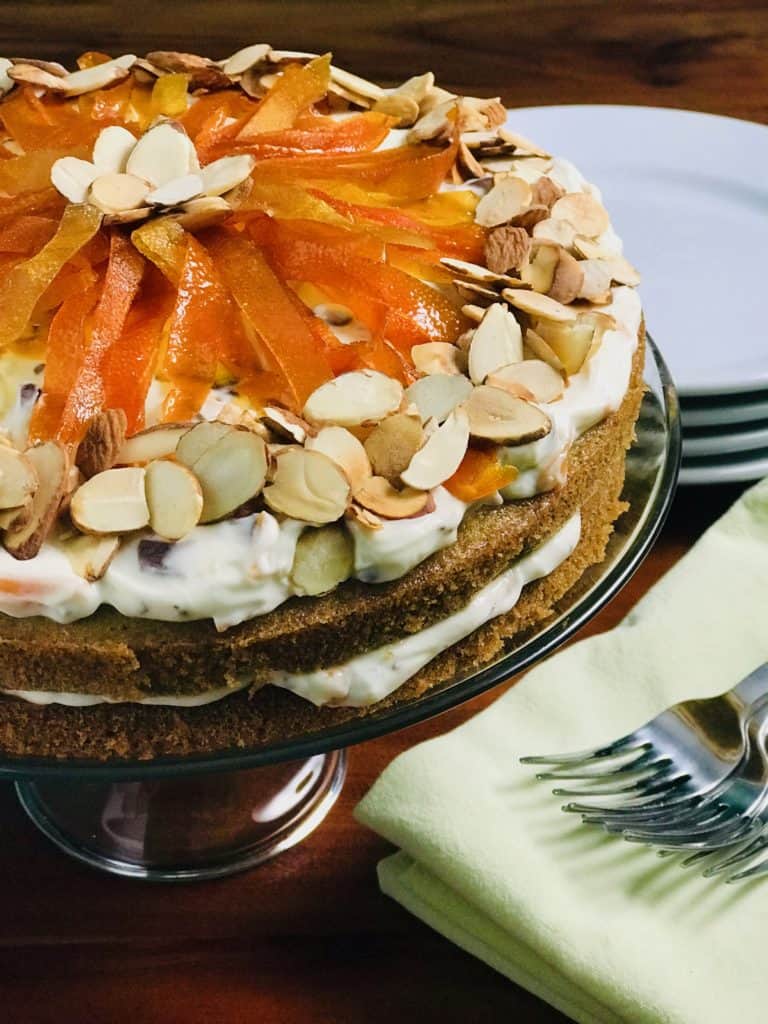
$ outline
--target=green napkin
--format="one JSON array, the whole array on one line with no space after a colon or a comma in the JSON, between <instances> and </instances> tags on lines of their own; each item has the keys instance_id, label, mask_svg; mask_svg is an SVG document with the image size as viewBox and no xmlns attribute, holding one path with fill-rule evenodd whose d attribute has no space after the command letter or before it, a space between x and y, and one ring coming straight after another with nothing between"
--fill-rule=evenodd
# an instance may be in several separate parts
<instances>
[{"instance_id":1,"label":"green napkin","mask_svg":"<svg viewBox=\"0 0 768 1024\"><path fill-rule=\"evenodd\" d=\"M535 781L533 769L519 765L519 756L581 749L621 736L680 699L721 693L768 659L768 479L746 493L613 631L581 642L541 664L487 710L453 732L408 751L391 764L357 808L358 818L401 848L378 866L381 888L438 931L579 1022L664 1022L668 1024L763 1024L768 1011L768 880L728 885L680 868L676 862L582 825L576 816L563 814L549 785Z\"/></svg>"}]
</instances>

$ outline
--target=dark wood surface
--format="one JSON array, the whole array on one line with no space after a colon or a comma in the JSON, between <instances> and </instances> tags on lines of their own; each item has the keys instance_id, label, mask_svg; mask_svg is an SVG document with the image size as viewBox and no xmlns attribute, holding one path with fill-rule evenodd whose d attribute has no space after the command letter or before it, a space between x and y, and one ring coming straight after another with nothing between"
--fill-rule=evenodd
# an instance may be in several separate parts
<instances>
[{"instance_id":1,"label":"dark wood surface","mask_svg":"<svg viewBox=\"0 0 768 1024\"><path fill-rule=\"evenodd\" d=\"M508 1020L556 1024L562 1017L426 928L378 892L374 866L389 847L353 821L351 810L392 757L416 743L460 724L495 698L491 693L433 721L351 750L348 784L329 818L304 844L254 871L226 881L179 887L153 887L100 875L60 855L25 819L8 784L0 785L0 1020L37 1024L134 1022L138 1024L202 1024L433 1021L443 1024ZM431 67L447 85L482 94L500 93L509 105L573 102L622 102L677 106L764 120L768 111L768 9L762 0L664 3L609 0L456 2L452 0L345 3L139 0L111 3L92 2L0 4L0 52L71 60L85 48L141 53L160 46L223 55L248 42L265 39L285 48L332 49L343 66L389 82ZM609 629L737 496L739 487L681 491L659 544L624 591L588 628L588 633Z\"/></svg>"}]
</instances>

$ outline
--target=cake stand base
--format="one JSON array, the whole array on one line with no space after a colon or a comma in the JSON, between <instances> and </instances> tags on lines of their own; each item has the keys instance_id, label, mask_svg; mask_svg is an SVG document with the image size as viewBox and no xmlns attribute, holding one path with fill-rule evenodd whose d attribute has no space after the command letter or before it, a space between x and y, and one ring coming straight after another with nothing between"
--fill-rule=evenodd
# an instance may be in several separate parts
<instances>
[{"instance_id":1,"label":"cake stand base","mask_svg":"<svg viewBox=\"0 0 768 1024\"><path fill-rule=\"evenodd\" d=\"M39 829L63 851L85 863L109 873L146 880L183 882L219 878L251 868L300 842L320 824L338 798L346 773L346 754L341 751L251 770L146 780L85 783L44 779L15 783L23 809Z\"/></svg>"}]
</instances>

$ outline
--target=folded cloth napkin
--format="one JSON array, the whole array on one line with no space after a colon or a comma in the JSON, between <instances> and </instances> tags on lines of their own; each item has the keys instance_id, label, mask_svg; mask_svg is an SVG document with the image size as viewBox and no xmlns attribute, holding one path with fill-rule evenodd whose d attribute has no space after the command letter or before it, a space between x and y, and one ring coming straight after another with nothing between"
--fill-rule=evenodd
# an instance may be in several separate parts
<instances>
[{"instance_id":1,"label":"folded cloth napkin","mask_svg":"<svg viewBox=\"0 0 768 1024\"><path fill-rule=\"evenodd\" d=\"M390 765L356 809L358 818L401 848L378 866L381 888L438 931L579 1022L663 1022L667 1024L764 1024L768 1016L768 879L729 885L680 868L677 857L660 859L651 850L608 836L559 811L561 803L518 757L589 747L622 736L680 699L718 695L768 659L768 479L746 493L613 631L582 641L538 666L487 710L453 732L409 750Z\"/></svg>"}]
</instances>

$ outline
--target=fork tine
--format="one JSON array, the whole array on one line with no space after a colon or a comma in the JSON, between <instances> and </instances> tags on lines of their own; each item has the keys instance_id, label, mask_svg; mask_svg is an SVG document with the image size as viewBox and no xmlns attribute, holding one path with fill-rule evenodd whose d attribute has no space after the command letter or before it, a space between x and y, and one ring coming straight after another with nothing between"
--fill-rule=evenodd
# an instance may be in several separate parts
<instances>
[{"instance_id":1,"label":"fork tine","mask_svg":"<svg viewBox=\"0 0 768 1024\"><path fill-rule=\"evenodd\" d=\"M663 758L655 762L647 764L644 768L638 770L637 778L629 778L633 774L628 772L621 775L617 773L609 773L602 777L587 778L588 785L580 789L570 790L557 788L552 791L555 796L569 795L601 797L605 796L627 794L634 795L643 795L653 783L662 780L665 775L674 770L674 766L668 758ZM609 786L605 785L606 782L611 782Z\"/></svg>"},{"instance_id":2,"label":"fork tine","mask_svg":"<svg viewBox=\"0 0 768 1024\"><path fill-rule=\"evenodd\" d=\"M658 790L647 796L630 798L624 802L609 805L589 803L570 802L562 808L567 812L593 816L597 819L614 818L625 821L637 818L641 820L654 815L681 808L686 810L699 804L702 798L700 794L685 793L677 797L668 797L668 792L674 793L682 785L689 781L689 776L684 775L670 778L666 788L659 784ZM596 798L601 794L595 793Z\"/></svg>"},{"instance_id":3,"label":"fork tine","mask_svg":"<svg viewBox=\"0 0 768 1024\"><path fill-rule=\"evenodd\" d=\"M687 821L681 821L676 815L671 819L658 822L650 821L645 823L643 827L624 827L621 832L625 837L629 834L637 837L637 841L645 840L667 845L667 841L675 841L678 837L709 834L734 818L741 818L740 814L726 805L720 804L713 807L708 807L699 815L688 816Z\"/></svg>"},{"instance_id":4,"label":"fork tine","mask_svg":"<svg viewBox=\"0 0 768 1024\"><path fill-rule=\"evenodd\" d=\"M741 841L754 835L759 828L754 821L736 816L725 820L721 827L701 833L695 833L688 836L681 835L677 838L673 838L668 835L662 835L645 839L634 839L631 835L623 837L631 842L644 842L649 845L661 845L663 849L676 851L685 850L709 850L714 851Z\"/></svg>"},{"instance_id":5,"label":"fork tine","mask_svg":"<svg viewBox=\"0 0 768 1024\"><path fill-rule=\"evenodd\" d=\"M726 884L731 884L739 881L758 877L768 872L768 857L754 866L731 875L725 879Z\"/></svg>"},{"instance_id":6,"label":"fork tine","mask_svg":"<svg viewBox=\"0 0 768 1024\"><path fill-rule=\"evenodd\" d=\"M627 754L635 750L640 751L651 748L651 744L647 742L638 745L630 750L626 749L633 739L633 734L629 734L606 746L566 754L554 755L528 756L519 758L520 764L531 765L544 765L573 764L595 760L607 759L620 753Z\"/></svg>"},{"instance_id":7,"label":"fork tine","mask_svg":"<svg viewBox=\"0 0 768 1024\"><path fill-rule=\"evenodd\" d=\"M714 877L750 860L764 849L768 848L768 826L764 826L755 838L751 840L730 855L711 864L703 872L704 877Z\"/></svg>"},{"instance_id":8,"label":"fork tine","mask_svg":"<svg viewBox=\"0 0 768 1024\"><path fill-rule=\"evenodd\" d=\"M611 795L627 795L632 798L641 796L646 797L662 794L690 779L689 775L670 775L673 766L668 766L662 770L653 773L623 787L603 788L585 787L569 789L557 788L552 790L553 795L560 797L601 797Z\"/></svg>"},{"instance_id":9,"label":"fork tine","mask_svg":"<svg viewBox=\"0 0 768 1024\"><path fill-rule=\"evenodd\" d=\"M590 779L598 781L612 778L650 767L659 762L654 762L653 758L657 756L651 748L647 748L635 758L616 767L606 768L605 763L600 761L554 769L536 774L536 778L541 781L552 781L574 779ZM665 763L670 763L669 758L663 759Z\"/></svg>"}]
</instances>

